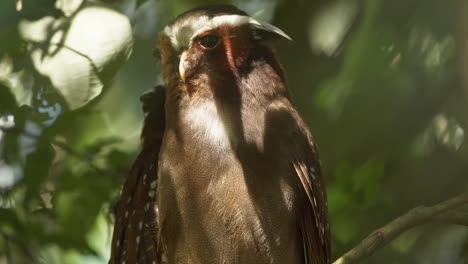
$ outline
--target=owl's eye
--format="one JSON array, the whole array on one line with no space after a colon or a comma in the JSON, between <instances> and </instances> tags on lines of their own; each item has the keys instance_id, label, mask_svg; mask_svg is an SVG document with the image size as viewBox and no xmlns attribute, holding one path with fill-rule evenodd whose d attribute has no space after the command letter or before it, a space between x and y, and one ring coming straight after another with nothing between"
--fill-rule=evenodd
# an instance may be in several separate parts
<instances>
[{"instance_id":1,"label":"owl's eye","mask_svg":"<svg viewBox=\"0 0 468 264\"><path fill-rule=\"evenodd\" d=\"M220 40L218 36L210 34L211 35L206 35L199 38L198 41L199 44L202 48L207 49L214 49L219 44Z\"/></svg>"}]
</instances>

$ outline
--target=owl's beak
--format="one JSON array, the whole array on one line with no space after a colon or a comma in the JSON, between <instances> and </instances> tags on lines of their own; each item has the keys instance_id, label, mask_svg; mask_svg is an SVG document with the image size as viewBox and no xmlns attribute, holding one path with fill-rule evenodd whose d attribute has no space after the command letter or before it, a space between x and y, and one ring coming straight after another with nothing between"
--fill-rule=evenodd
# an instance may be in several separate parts
<instances>
[{"instance_id":1,"label":"owl's beak","mask_svg":"<svg viewBox=\"0 0 468 264\"><path fill-rule=\"evenodd\" d=\"M190 66L188 61L187 60L187 51L183 51L180 57L179 68L179 73L181 78L183 82L185 82L186 72L187 70Z\"/></svg>"}]
</instances>

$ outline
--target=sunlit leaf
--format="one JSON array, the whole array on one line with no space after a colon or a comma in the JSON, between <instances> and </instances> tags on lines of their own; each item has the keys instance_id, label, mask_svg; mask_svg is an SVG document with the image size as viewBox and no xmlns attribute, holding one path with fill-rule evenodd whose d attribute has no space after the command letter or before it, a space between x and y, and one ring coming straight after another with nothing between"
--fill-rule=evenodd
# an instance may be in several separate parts
<instances>
[{"instance_id":1,"label":"sunlit leaf","mask_svg":"<svg viewBox=\"0 0 468 264\"><path fill-rule=\"evenodd\" d=\"M55 88L59 90L71 110L82 107L101 93L104 87L111 79L121 63L127 59L131 51L132 45L132 37L130 23L125 16L107 7L89 4L84 7L75 15L69 19L48 17L33 22L22 21L19 28L22 38L31 42L31 57L38 72L43 75L48 77Z\"/></svg>"},{"instance_id":2,"label":"sunlit leaf","mask_svg":"<svg viewBox=\"0 0 468 264\"><path fill-rule=\"evenodd\" d=\"M81 5L83 4L84 0L57 0L55 4L56 8L62 10L63 13L67 16L69 16L76 12Z\"/></svg>"},{"instance_id":3,"label":"sunlit leaf","mask_svg":"<svg viewBox=\"0 0 468 264\"><path fill-rule=\"evenodd\" d=\"M448 118L446 115L440 114L434 117L431 128L431 133L440 145L442 145L453 151L455 151L459 149L463 143L465 138L465 132L458 122L452 118Z\"/></svg>"}]
</instances>

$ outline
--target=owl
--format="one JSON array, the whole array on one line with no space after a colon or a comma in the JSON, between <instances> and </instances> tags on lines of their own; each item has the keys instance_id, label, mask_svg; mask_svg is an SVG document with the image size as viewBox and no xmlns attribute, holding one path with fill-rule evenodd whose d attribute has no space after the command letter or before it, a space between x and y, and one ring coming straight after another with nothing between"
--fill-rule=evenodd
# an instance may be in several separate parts
<instances>
[{"instance_id":1,"label":"owl","mask_svg":"<svg viewBox=\"0 0 468 264\"><path fill-rule=\"evenodd\" d=\"M274 42L291 39L282 30L270 24L256 20L234 6L216 5L192 9L180 15L160 33L159 44L164 84L142 98L145 117L142 135L143 147L127 178L117 207L110 263L168 263L175 264L222 263L259 264L263 263L298 264L327 264L331 262L331 251L325 187L316 146L309 130L290 99L285 73L275 53Z\"/></svg>"}]
</instances>

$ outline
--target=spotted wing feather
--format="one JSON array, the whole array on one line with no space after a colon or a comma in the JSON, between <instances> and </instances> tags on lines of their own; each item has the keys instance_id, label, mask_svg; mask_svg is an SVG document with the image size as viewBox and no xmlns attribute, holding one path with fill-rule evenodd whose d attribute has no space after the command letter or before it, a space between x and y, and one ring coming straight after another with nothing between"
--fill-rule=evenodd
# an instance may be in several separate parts
<instances>
[{"instance_id":1,"label":"spotted wing feather","mask_svg":"<svg viewBox=\"0 0 468 264\"><path fill-rule=\"evenodd\" d=\"M156 201L157 170L158 166L158 158L165 126L164 109L164 98L165 93L163 87L156 87L156 89L142 96L143 108L146 116L142 133L143 145L142 150L135 161L122 190L121 196L118 202L115 214L115 223L111 249L111 257L108 264L133 263L149 264L160 263L160 258L157 245L157 235L158 231L157 216L158 211Z\"/></svg>"}]
</instances>

